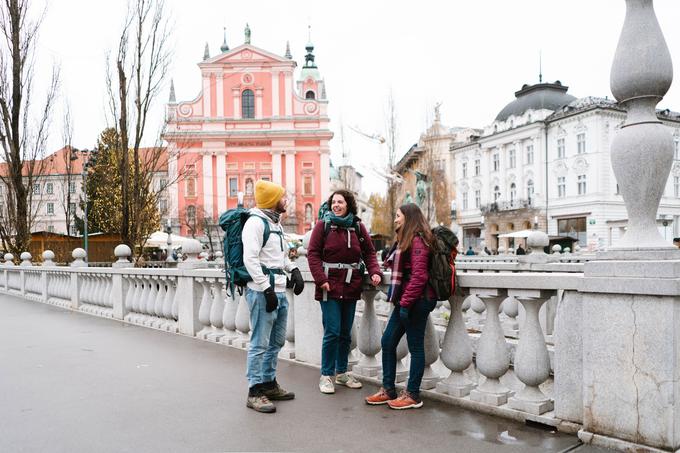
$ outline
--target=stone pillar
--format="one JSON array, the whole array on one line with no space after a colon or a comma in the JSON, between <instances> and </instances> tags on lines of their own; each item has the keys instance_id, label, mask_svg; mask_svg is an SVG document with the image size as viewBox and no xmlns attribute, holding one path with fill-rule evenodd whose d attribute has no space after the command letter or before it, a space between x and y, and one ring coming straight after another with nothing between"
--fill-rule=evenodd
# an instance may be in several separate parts
<instances>
[{"instance_id":1,"label":"stone pillar","mask_svg":"<svg viewBox=\"0 0 680 453\"><path fill-rule=\"evenodd\" d=\"M285 72L284 95L284 99L285 109L284 116L288 117L293 115L292 106L293 94L292 92L293 84L292 80L293 76L292 72Z\"/></svg>"},{"instance_id":2,"label":"stone pillar","mask_svg":"<svg viewBox=\"0 0 680 453\"><path fill-rule=\"evenodd\" d=\"M272 116L277 118L280 114L279 109L280 100L279 85L279 77L280 71L273 71L271 79L272 85Z\"/></svg>"},{"instance_id":3,"label":"stone pillar","mask_svg":"<svg viewBox=\"0 0 680 453\"><path fill-rule=\"evenodd\" d=\"M211 111L211 76L209 73L203 75L203 116L208 117L212 116Z\"/></svg>"},{"instance_id":4,"label":"stone pillar","mask_svg":"<svg viewBox=\"0 0 680 453\"><path fill-rule=\"evenodd\" d=\"M271 150L272 158L272 182L279 184L282 184L282 164L281 151L277 150Z\"/></svg>"},{"instance_id":5,"label":"stone pillar","mask_svg":"<svg viewBox=\"0 0 680 453\"><path fill-rule=\"evenodd\" d=\"M232 88L232 92L233 112L233 118L236 119L240 119L241 117L240 100L241 93L240 95L240 89L238 88Z\"/></svg>"},{"instance_id":6,"label":"stone pillar","mask_svg":"<svg viewBox=\"0 0 680 453\"><path fill-rule=\"evenodd\" d=\"M218 204L217 208L219 213L221 213L225 211L227 207L227 191L226 168L226 156L223 152L217 155L216 162L216 175L213 176L217 179L217 196Z\"/></svg>"},{"instance_id":7,"label":"stone pillar","mask_svg":"<svg viewBox=\"0 0 680 453\"><path fill-rule=\"evenodd\" d=\"M203 189L203 207L205 216L212 219L213 215L213 170L212 161L213 157L211 153L205 153L202 157L202 167Z\"/></svg>"},{"instance_id":8,"label":"stone pillar","mask_svg":"<svg viewBox=\"0 0 680 453\"><path fill-rule=\"evenodd\" d=\"M259 87L255 89L255 118L258 119L262 119L263 117L263 88Z\"/></svg>"},{"instance_id":9,"label":"stone pillar","mask_svg":"<svg viewBox=\"0 0 680 453\"><path fill-rule=\"evenodd\" d=\"M224 90L224 74L220 72L215 74L216 94L216 115L219 119L224 117L224 107L225 103Z\"/></svg>"},{"instance_id":10,"label":"stone pillar","mask_svg":"<svg viewBox=\"0 0 680 453\"><path fill-rule=\"evenodd\" d=\"M121 273L114 273L112 276L112 285L111 296L113 304L113 317L116 319L124 319L127 314L125 295L128 293L128 283ZM111 264L114 269L133 268L134 264L127 259L132 255L130 247L124 244L119 244L114 250L114 254L117 258L116 262Z\"/></svg>"},{"instance_id":11,"label":"stone pillar","mask_svg":"<svg viewBox=\"0 0 680 453\"><path fill-rule=\"evenodd\" d=\"M286 179L285 186L288 193L292 195L289 201L289 212L295 212L296 202L295 204L296 196L296 183L297 171L295 163L295 158L296 152L293 150L287 150L285 155L286 167Z\"/></svg>"},{"instance_id":12,"label":"stone pillar","mask_svg":"<svg viewBox=\"0 0 680 453\"><path fill-rule=\"evenodd\" d=\"M295 318L295 352L296 360L309 363L316 365L320 365L321 361L321 349L323 334L323 329L320 303L314 300L315 285L308 266L307 258L303 255L298 258L296 262L303 276L305 283L304 291L299 295L295 297L295 301L293 307L293 314ZM304 246L308 245L308 239Z\"/></svg>"},{"instance_id":13,"label":"stone pillar","mask_svg":"<svg viewBox=\"0 0 680 453\"><path fill-rule=\"evenodd\" d=\"M585 264L580 290L582 300L583 376L583 427L578 436L586 442L628 451L649 451L650 447L665 451L676 451L680 446L680 364L677 359L680 342L678 319L680 304L678 281L680 277L680 252L664 241L657 231L655 217L673 159L673 140L671 134L656 117L655 107L669 89L672 79L671 58L653 9L652 0L626 0L627 11L611 71L611 89L619 104L627 110L627 118L614 137L611 148L612 166L628 212L628 227L620 246L597 254L596 259Z\"/></svg>"}]
</instances>

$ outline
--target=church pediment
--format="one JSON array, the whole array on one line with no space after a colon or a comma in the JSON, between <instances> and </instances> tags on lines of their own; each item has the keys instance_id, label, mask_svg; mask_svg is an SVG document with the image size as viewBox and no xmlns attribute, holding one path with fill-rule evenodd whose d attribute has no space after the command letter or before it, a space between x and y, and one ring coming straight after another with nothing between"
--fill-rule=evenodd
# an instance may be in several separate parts
<instances>
[{"instance_id":1,"label":"church pediment","mask_svg":"<svg viewBox=\"0 0 680 453\"><path fill-rule=\"evenodd\" d=\"M199 66L221 64L248 63L252 62L257 63L283 63L296 65L294 61L284 57L279 56L249 44L244 44L231 50L222 53L200 63Z\"/></svg>"}]
</instances>

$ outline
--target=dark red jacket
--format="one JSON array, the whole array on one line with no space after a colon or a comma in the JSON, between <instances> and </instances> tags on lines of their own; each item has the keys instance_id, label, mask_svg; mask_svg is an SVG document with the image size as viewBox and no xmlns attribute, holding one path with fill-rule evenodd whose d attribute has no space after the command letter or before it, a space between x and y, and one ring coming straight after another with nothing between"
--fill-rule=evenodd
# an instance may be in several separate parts
<instances>
[{"instance_id":1,"label":"dark red jacket","mask_svg":"<svg viewBox=\"0 0 680 453\"><path fill-rule=\"evenodd\" d=\"M410 249L403 255L404 263L404 275L403 290L399 301L400 305L407 308L422 299L435 300L434 292L428 282L429 278L429 267L430 249L420 236L414 236Z\"/></svg>"},{"instance_id":2,"label":"dark red jacket","mask_svg":"<svg viewBox=\"0 0 680 453\"><path fill-rule=\"evenodd\" d=\"M357 300L361 297L363 277L359 270L353 270L350 284L345 283L347 269L329 269L328 278L324 272L322 262L353 264L361 261L365 263L369 277L375 274L382 276L378 263L375 250L369 235L362 222L359 222L360 232L351 232L343 228L330 228L324 239L325 222L321 221L314 226L310 240L308 251L308 257L309 267L316 285L315 300L323 300L323 292L319 287L327 281L331 285L327 295L328 299L345 300ZM348 232L350 236L350 246L348 249Z\"/></svg>"}]
</instances>

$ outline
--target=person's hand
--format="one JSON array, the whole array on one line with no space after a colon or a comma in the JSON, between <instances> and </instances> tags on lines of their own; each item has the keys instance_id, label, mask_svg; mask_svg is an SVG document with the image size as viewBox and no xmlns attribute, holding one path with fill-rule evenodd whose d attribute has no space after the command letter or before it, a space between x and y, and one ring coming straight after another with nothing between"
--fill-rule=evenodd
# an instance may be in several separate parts
<instances>
[{"instance_id":1,"label":"person's hand","mask_svg":"<svg viewBox=\"0 0 680 453\"><path fill-rule=\"evenodd\" d=\"M300 295L304 288L304 281L300 271L297 267L291 271L291 279L293 286L293 291L295 295Z\"/></svg>"},{"instance_id":2,"label":"person's hand","mask_svg":"<svg viewBox=\"0 0 680 453\"><path fill-rule=\"evenodd\" d=\"M269 313L274 311L278 306L278 298L276 294L274 289L270 285L264 292L266 303L266 311Z\"/></svg>"},{"instance_id":3,"label":"person's hand","mask_svg":"<svg viewBox=\"0 0 680 453\"><path fill-rule=\"evenodd\" d=\"M327 292L330 291L330 286L329 282L326 282L321 285L320 284L320 289L327 291Z\"/></svg>"},{"instance_id":4,"label":"person's hand","mask_svg":"<svg viewBox=\"0 0 680 453\"><path fill-rule=\"evenodd\" d=\"M382 278L377 274L375 274L371 276L371 281L373 285L373 286L377 286L382 282Z\"/></svg>"},{"instance_id":5,"label":"person's hand","mask_svg":"<svg viewBox=\"0 0 680 453\"><path fill-rule=\"evenodd\" d=\"M408 307L404 307L402 305L399 309L399 313L400 321L404 324L408 324L409 320L409 314L410 312Z\"/></svg>"}]
</instances>

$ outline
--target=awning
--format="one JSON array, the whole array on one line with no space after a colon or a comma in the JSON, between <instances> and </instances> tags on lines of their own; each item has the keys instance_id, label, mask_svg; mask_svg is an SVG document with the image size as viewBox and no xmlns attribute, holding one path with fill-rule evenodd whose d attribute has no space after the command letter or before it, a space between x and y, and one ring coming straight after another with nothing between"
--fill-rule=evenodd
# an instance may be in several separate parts
<instances>
[{"instance_id":1,"label":"awning","mask_svg":"<svg viewBox=\"0 0 680 453\"><path fill-rule=\"evenodd\" d=\"M533 230L522 230L520 231L513 232L509 233L501 234L497 237L502 238L527 238L529 235Z\"/></svg>"},{"instance_id":2,"label":"awning","mask_svg":"<svg viewBox=\"0 0 680 453\"><path fill-rule=\"evenodd\" d=\"M145 243L143 247L157 247L162 249L166 249L167 247L168 234L161 231L157 231L152 233ZM179 235L171 234L171 247L174 249L178 248L182 246L184 242L190 239Z\"/></svg>"}]
</instances>

